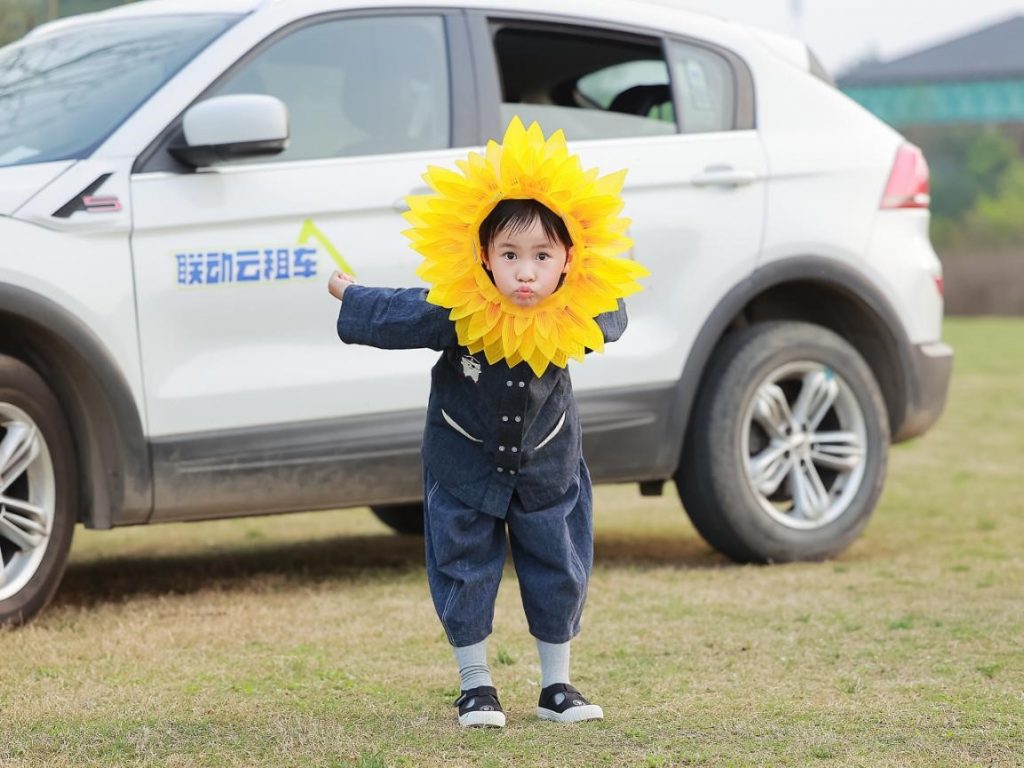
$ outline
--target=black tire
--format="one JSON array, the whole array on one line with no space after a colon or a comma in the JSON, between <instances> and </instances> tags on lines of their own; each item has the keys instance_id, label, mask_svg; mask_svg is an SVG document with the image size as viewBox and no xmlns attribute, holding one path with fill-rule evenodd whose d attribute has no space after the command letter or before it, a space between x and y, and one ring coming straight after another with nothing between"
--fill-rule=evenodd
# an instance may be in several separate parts
<instances>
[{"instance_id":1,"label":"black tire","mask_svg":"<svg viewBox=\"0 0 1024 768\"><path fill-rule=\"evenodd\" d=\"M399 534L405 535L424 536L424 514L422 502L408 504L370 507L372 511L379 520Z\"/></svg>"},{"instance_id":2,"label":"black tire","mask_svg":"<svg viewBox=\"0 0 1024 768\"><path fill-rule=\"evenodd\" d=\"M726 336L712 357L692 412L681 461L675 477L681 500L695 527L710 545L735 561L767 563L826 559L842 551L860 534L877 504L885 479L889 441L887 410L872 372L853 346L828 329L802 322L766 322L748 326ZM776 442L758 417L766 390L784 392L790 406L790 392L803 390L809 380L787 381L785 371L798 372L803 364L820 364L822 370L806 372L841 392L819 422L826 427L821 431L801 425L791 433L788 426ZM843 416L858 427L860 437L850 443L863 453L856 470L823 469L808 453L816 443L805 438L847 434L840 423ZM801 461L815 464L811 469L828 495L820 522L800 515L795 486L808 487ZM789 467L777 489L768 495L754 482L751 458L782 450Z\"/></svg>"},{"instance_id":3,"label":"black tire","mask_svg":"<svg viewBox=\"0 0 1024 768\"><path fill-rule=\"evenodd\" d=\"M49 517L49 537L35 549L43 548L42 556L33 572L31 564L33 549L18 545L0 529L0 555L6 563L0 582L0 625L20 625L35 617L52 598L64 574L78 512L78 485L76 461L69 428L59 401L43 380L34 370L18 360L0 354L0 446L5 438L12 437L15 423L25 424L11 416L19 411L30 419L38 431L38 461L49 462L40 468L33 462L18 474L4 493L10 499L29 501L45 485L52 494L42 506ZM26 577L27 581L11 594L4 596L4 586L11 587ZM36 482L34 491L32 475L46 475L46 480Z\"/></svg>"}]
</instances>

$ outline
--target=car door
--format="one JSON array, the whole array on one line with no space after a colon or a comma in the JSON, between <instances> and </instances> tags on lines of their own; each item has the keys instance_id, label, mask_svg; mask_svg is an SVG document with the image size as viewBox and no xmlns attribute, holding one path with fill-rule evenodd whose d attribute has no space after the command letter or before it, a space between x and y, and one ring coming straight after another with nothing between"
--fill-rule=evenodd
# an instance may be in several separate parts
<instances>
[{"instance_id":1,"label":"car door","mask_svg":"<svg viewBox=\"0 0 1024 768\"><path fill-rule=\"evenodd\" d=\"M457 59L463 20L460 15L419 10L407 13L371 12L318 17L288 26L262 42L210 85L199 99L242 93L268 94L281 99L289 110L290 141L284 153L191 171L164 161L132 175L134 226L132 242L148 423L153 440L157 517L166 519L335 505L414 496L418 491L418 445L434 353L422 351L389 352L341 344L334 330L339 304L326 293L327 276L340 267L368 285L408 286L420 283L413 273L419 260L402 235L404 196L423 187L420 177L428 164L447 164L478 139L472 97L461 94L466 68ZM404 471L385 476L389 457L397 449ZM457 95L470 108L455 117L452 105Z\"/></svg>"},{"instance_id":2,"label":"car door","mask_svg":"<svg viewBox=\"0 0 1024 768\"><path fill-rule=\"evenodd\" d=\"M536 119L547 134L563 128L573 151L580 153L585 167L598 167L603 174L628 168L623 196L634 247L630 255L652 271L643 291L627 300L630 321L628 333L602 356L593 355L573 373L587 437L587 454L597 479L607 479L670 474L675 467L659 466L670 453L662 450L670 441L678 445L682 435L664 435L675 390L695 335L722 295L753 269L761 244L765 202L765 160L753 120L753 93L750 73L738 55L714 43L615 25L514 13L475 13L471 18L476 59L490 65L491 101L484 104L484 116L503 126L516 113L528 124Z\"/></svg>"}]
</instances>

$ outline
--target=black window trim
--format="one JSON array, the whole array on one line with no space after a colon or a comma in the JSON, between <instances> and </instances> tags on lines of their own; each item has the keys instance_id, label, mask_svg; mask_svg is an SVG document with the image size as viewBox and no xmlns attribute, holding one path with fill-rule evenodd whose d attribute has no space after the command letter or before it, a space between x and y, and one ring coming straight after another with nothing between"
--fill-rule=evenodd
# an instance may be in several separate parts
<instances>
[{"instance_id":1,"label":"black window trim","mask_svg":"<svg viewBox=\"0 0 1024 768\"><path fill-rule=\"evenodd\" d=\"M485 129L485 138L501 139L506 126L502 125L500 115L502 101L500 72L493 44L494 24L524 27L537 30L575 34L593 34L609 40L657 45L661 52L671 82L672 75L663 33L640 28L626 27L596 20L552 14L539 14L508 10L490 10L476 10L468 12L470 32L473 44L474 61L478 72L478 80L483 81L478 97L482 115L481 120ZM678 118L675 125L679 133Z\"/></svg>"},{"instance_id":2,"label":"black window trim","mask_svg":"<svg viewBox=\"0 0 1024 768\"><path fill-rule=\"evenodd\" d=\"M756 129L756 116L753 79L750 69L745 60L731 50L704 40L676 34L671 34L666 36L666 52L670 66L670 71L674 71L670 43L676 43L702 49L718 56L725 60L731 71L734 91L732 126L728 131L752 130ZM679 99L680 93L673 91L674 98Z\"/></svg>"},{"instance_id":3,"label":"black window trim","mask_svg":"<svg viewBox=\"0 0 1024 768\"><path fill-rule=\"evenodd\" d=\"M168 150L169 145L180 139L184 113L195 104L203 100L224 81L265 50L280 40L302 29L323 23L356 18L377 18L391 16L435 16L442 20L446 43L449 89L449 148L468 147L479 143L480 129L478 110L459 108L466 98L477 91L471 58L470 42L465 12L458 8L426 6L390 7L324 12L292 21L268 34L239 57L213 80L160 131L133 163L131 174L160 173L192 174L196 170L175 159ZM338 157L323 160L345 159Z\"/></svg>"},{"instance_id":4,"label":"black window trim","mask_svg":"<svg viewBox=\"0 0 1024 768\"><path fill-rule=\"evenodd\" d=\"M707 50L722 57L732 69L735 95L732 130L750 130L756 127L753 79L747 62L733 51L708 41L662 30L557 14L540 14L504 9L475 9L467 12L469 30L472 46L472 56L477 79L477 100L481 114L482 144L489 138L500 139L506 127L501 124L501 79L493 43L493 24L504 22L537 29L583 34L594 32L604 38L629 42L659 43L668 71L678 136L707 134L686 134L680 121L680 113L676 106L679 102L679 90L676 82L669 43L678 42Z\"/></svg>"}]
</instances>

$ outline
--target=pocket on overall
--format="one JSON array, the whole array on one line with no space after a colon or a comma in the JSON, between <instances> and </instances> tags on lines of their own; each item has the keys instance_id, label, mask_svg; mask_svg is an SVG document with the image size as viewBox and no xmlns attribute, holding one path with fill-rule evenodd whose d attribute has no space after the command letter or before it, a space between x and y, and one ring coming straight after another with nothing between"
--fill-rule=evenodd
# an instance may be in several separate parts
<instances>
[{"instance_id":1,"label":"pocket on overall","mask_svg":"<svg viewBox=\"0 0 1024 768\"><path fill-rule=\"evenodd\" d=\"M567 412L564 411L553 429L533 450L537 451L541 449L557 436L565 424Z\"/></svg>"},{"instance_id":2,"label":"pocket on overall","mask_svg":"<svg viewBox=\"0 0 1024 768\"><path fill-rule=\"evenodd\" d=\"M442 417L449 426L457 432L473 442L482 443L482 439L478 438L471 434L454 420L444 409L441 409L441 413Z\"/></svg>"}]
</instances>

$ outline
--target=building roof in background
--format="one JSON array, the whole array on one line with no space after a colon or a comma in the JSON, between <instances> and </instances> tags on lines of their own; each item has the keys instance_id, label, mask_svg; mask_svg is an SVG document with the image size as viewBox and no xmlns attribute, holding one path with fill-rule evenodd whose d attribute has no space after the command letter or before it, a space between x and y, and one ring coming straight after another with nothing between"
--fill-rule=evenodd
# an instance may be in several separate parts
<instances>
[{"instance_id":1,"label":"building roof in background","mask_svg":"<svg viewBox=\"0 0 1024 768\"><path fill-rule=\"evenodd\" d=\"M838 78L841 88L943 81L960 81L1024 79L1024 16L1017 16L968 34L890 61L873 61L860 64Z\"/></svg>"}]
</instances>

